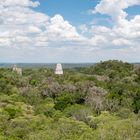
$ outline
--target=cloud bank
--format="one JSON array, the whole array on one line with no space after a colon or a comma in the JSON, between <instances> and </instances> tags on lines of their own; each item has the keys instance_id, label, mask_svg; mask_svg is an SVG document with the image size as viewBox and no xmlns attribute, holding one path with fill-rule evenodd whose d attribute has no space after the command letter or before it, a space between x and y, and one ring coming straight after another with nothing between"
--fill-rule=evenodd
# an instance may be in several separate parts
<instances>
[{"instance_id":1,"label":"cloud bank","mask_svg":"<svg viewBox=\"0 0 140 140\"><path fill-rule=\"evenodd\" d=\"M56 14L55 16L51 17L43 13L38 12L32 9L36 7L40 5L39 0L34 2L30 0L1 0L0 3L0 61L25 62L54 62L58 61L65 62L89 62L102 60L109 59L122 59L128 61L137 61L140 59L137 54L140 53L140 47L139 49L140 39L140 15L136 15L130 20L127 19L128 14L125 11L128 7L136 5L140 5L140 0L101 0L100 2L92 11L93 15L97 13L110 16L114 25L110 28L105 26L97 25L93 25L89 26L83 25L80 26L81 32L78 32L76 27L72 25L61 16L62 15ZM90 34L87 36L84 34Z\"/></svg>"}]
</instances>

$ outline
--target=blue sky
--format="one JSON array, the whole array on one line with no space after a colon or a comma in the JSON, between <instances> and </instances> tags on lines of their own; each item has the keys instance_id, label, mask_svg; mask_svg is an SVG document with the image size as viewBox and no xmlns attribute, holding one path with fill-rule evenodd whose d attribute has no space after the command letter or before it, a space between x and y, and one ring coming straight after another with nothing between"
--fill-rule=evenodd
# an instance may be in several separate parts
<instances>
[{"instance_id":1,"label":"blue sky","mask_svg":"<svg viewBox=\"0 0 140 140\"><path fill-rule=\"evenodd\" d=\"M63 16L65 20L67 20L72 24L75 26L78 26L82 24L89 24L93 19L100 21L101 18L101 22L98 22L98 24L109 26L108 25L108 23L102 23L102 19L105 18L109 18L109 16L100 14L99 13L95 14L91 14L90 11L91 10L96 7L97 4L100 3L100 0L39 0L40 4L41 5L34 9L34 10L45 13L46 14L50 16L55 16L53 15L59 14ZM134 16L140 14L140 6L138 5L134 5L136 6L131 6L124 10L128 13L128 18L130 19ZM37 0L32 0L35 1Z\"/></svg>"},{"instance_id":2,"label":"blue sky","mask_svg":"<svg viewBox=\"0 0 140 140\"><path fill-rule=\"evenodd\" d=\"M89 15L88 13L89 9L91 9L97 5L97 1L87 0L40 0L40 6L35 9L38 11L43 12L49 15L50 16L54 16L55 14L59 14L63 16L65 20L71 21L69 22L76 26L82 24L90 22L92 20L92 16L94 15Z\"/></svg>"},{"instance_id":3,"label":"blue sky","mask_svg":"<svg viewBox=\"0 0 140 140\"><path fill-rule=\"evenodd\" d=\"M33 10L35 10L39 12L42 12L50 16L55 16L53 15L59 14L63 16L65 20L68 20L72 25L77 26L81 25L82 24L88 24L94 19L100 19L108 17L107 15L96 14L94 15L90 13L90 10L94 8L99 2L99 0L39 0L40 4L41 5ZM99 24L104 24L107 25L107 23L102 23L102 22ZM97 22L99 23L99 21Z\"/></svg>"},{"instance_id":4,"label":"blue sky","mask_svg":"<svg viewBox=\"0 0 140 140\"><path fill-rule=\"evenodd\" d=\"M140 0L71 0L4 0L0 2L0 62L38 62L36 63L43 62L49 63L54 62L70 62L74 63L83 62L97 62L101 60L116 59L131 62L140 62L140 55L139 57L140 49Z\"/></svg>"}]
</instances>

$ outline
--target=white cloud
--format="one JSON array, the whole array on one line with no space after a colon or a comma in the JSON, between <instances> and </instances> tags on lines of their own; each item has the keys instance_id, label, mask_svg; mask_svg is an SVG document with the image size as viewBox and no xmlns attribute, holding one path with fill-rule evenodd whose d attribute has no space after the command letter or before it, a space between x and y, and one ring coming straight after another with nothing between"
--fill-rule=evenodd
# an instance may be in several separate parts
<instances>
[{"instance_id":1,"label":"white cloud","mask_svg":"<svg viewBox=\"0 0 140 140\"><path fill-rule=\"evenodd\" d=\"M123 10L131 6L136 5L140 5L140 0L101 0L99 4L95 8L93 11L94 14L97 13L109 15L112 19L114 23L112 28L96 25L96 24L88 26L84 24L79 27L81 34L77 31L76 27L73 26L60 15L54 15L52 18L47 15L33 10L31 7L35 7L39 6L39 1L34 2L30 0L0 0L0 61L4 60L9 61L14 61L18 59L20 61L31 60L36 61L40 61L47 59L53 62L58 60L63 61L72 61L76 62L81 61L96 61L100 59L118 58L126 60L131 56L135 62L139 57L131 53L136 53L138 56L138 51L140 53L139 45L140 43L140 15L136 15L133 19L127 21L127 13ZM124 56L121 54L128 53ZM16 56L13 55L16 54Z\"/></svg>"},{"instance_id":2,"label":"white cloud","mask_svg":"<svg viewBox=\"0 0 140 140\"><path fill-rule=\"evenodd\" d=\"M116 46L128 46L132 45L132 42L126 39L120 38L116 38L118 39L115 39L111 42Z\"/></svg>"},{"instance_id":3,"label":"white cloud","mask_svg":"<svg viewBox=\"0 0 140 140\"><path fill-rule=\"evenodd\" d=\"M48 35L52 41L52 39L55 39L58 41L59 40L77 40L83 37L81 36L77 33L77 32L75 27L71 25L70 24L69 22L64 20L62 16L58 15L56 15L50 19L50 22L46 28L46 32L44 33L48 34Z\"/></svg>"},{"instance_id":4,"label":"white cloud","mask_svg":"<svg viewBox=\"0 0 140 140\"><path fill-rule=\"evenodd\" d=\"M97 5L93 11L93 13L99 13L108 15L112 17L113 21L117 24L125 24L126 21L126 23L128 22L124 19L127 17L127 13L123 10L125 9L129 7L129 6L140 5L140 0L101 0L101 2Z\"/></svg>"},{"instance_id":5,"label":"white cloud","mask_svg":"<svg viewBox=\"0 0 140 140\"><path fill-rule=\"evenodd\" d=\"M39 28L35 26L29 26L28 29L28 33L30 33L37 34L42 32L43 31Z\"/></svg>"},{"instance_id":6,"label":"white cloud","mask_svg":"<svg viewBox=\"0 0 140 140\"><path fill-rule=\"evenodd\" d=\"M108 28L103 26L94 25L96 26L91 27L91 31L94 37L91 39L96 41L96 36L100 36L100 38L105 38L103 39L107 41L105 42L103 42L102 46L116 48L116 47L121 48L128 48L132 46L135 46L135 48L139 46L140 42L139 37L140 39L140 15L138 15L134 16L134 18L130 20L127 20L127 13L123 10L125 9L129 7L129 6L140 5L140 0L101 0L99 4L97 4L97 5L93 11L94 15L96 13L105 14L111 16L111 17L114 22L114 24L112 28Z\"/></svg>"},{"instance_id":7,"label":"white cloud","mask_svg":"<svg viewBox=\"0 0 140 140\"><path fill-rule=\"evenodd\" d=\"M100 35L93 35L95 36L90 39L91 45L101 47L105 47L102 45L107 43L107 42L106 38L104 36Z\"/></svg>"},{"instance_id":8,"label":"white cloud","mask_svg":"<svg viewBox=\"0 0 140 140\"><path fill-rule=\"evenodd\" d=\"M88 31L88 28L86 24L83 24L79 26L79 28L81 31L81 33L84 33Z\"/></svg>"},{"instance_id":9,"label":"white cloud","mask_svg":"<svg viewBox=\"0 0 140 140\"><path fill-rule=\"evenodd\" d=\"M39 1L33 2L30 0L1 0L0 3L0 5L5 6L27 6L36 7L40 5Z\"/></svg>"},{"instance_id":10,"label":"white cloud","mask_svg":"<svg viewBox=\"0 0 140 140\"><path fill-rule=\"evenodd\" d=\"M39 1L33 2L30 0L3 0L1 1L0 2L0 38L1 42L0 46L11 47L22 47L26 45L26 47L47 46L50 44L51 46L55 46L57 43L57 47L60 43L63 47L63 42L65 43L65 47L71 41L75 42L76 44L84 39L85 38L78 34L75 27L71 25L68 21L64 20L62 16L60 15L55 15L54 17L50 17L45 14L34 11L29 7L35 7L39 5Z\"/></svg>"}]
</instances>

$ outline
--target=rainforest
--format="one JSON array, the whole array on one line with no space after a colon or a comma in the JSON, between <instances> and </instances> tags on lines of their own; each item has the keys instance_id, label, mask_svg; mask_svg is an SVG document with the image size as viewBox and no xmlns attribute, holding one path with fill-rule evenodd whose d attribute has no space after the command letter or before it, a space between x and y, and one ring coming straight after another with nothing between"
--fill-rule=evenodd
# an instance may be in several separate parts
<instances>
[{"instance_id":1,"label":"rainforest","mask_svg":"<svg viewBox=\"0 0 140 140\"><path fill-rule=\"evenodd\" d=\"M125 62L114 60L110 60L95 64L93 66L77 68L64 68L64 75L54 75L54 69L50 68L23 68L23 73L20 75L12 71L12 68L0 68L0 140L138 140L140 137L140 67Z\"/></svg>"}]
</instances>

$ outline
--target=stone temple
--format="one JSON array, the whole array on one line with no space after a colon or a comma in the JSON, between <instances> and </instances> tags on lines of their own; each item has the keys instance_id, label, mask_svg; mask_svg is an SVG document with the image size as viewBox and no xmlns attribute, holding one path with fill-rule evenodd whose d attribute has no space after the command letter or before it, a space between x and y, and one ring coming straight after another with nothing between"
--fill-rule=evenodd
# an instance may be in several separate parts
<instances>
[{"instance_id":1,"label":"stone temple","mask_svg":"<svg viewBox=\"0 0 140 140\"><path fill-rule=\"evenodd\" d=\"M61 64L59 62L56 66L55 73L57 75L63 75L63 69Z\"/></svg>"},{"instance_id":2,"label":"stone temple","mask_svg":"<svg viewBox=\"0 0 140 140\"><path fill-rule=\"evenodd\" d=\"M22 75L22 68L17 68L17 66L15 64L13 67L13 72L15 72L20 75Z\"/></svg>"}]
</instances>

